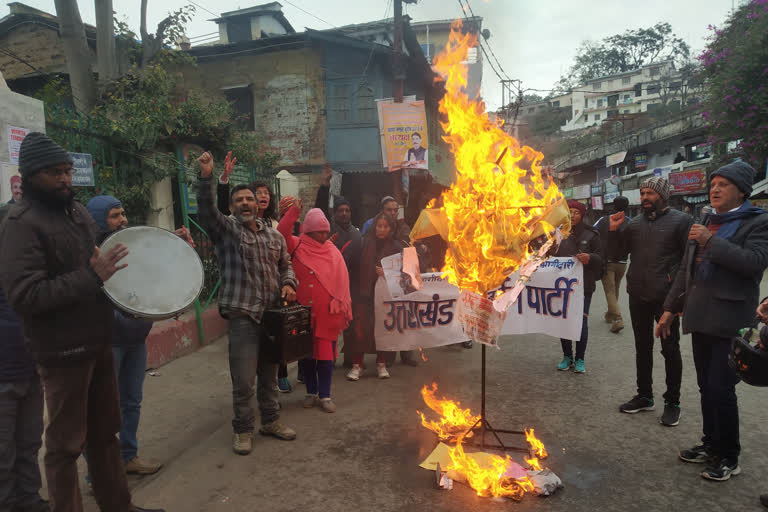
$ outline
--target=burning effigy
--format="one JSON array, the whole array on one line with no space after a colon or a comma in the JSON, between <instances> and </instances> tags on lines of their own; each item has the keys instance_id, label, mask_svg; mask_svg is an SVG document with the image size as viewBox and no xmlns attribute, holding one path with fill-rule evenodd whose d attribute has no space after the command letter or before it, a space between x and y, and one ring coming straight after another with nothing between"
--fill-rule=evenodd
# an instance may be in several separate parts
<instances>
[{"instance_id":1,"label":"burning effigy","mask_svg":"<svg viewBox=\"0 0 768 512\"><path fill-rule=\"evenodd\" d=\"M434 201L422 212L411 234L413 240L438 235L448 244L443 277L460 289L458 317L466 337L488 345L496 345L508 307L512 305L533 273L571 230L569 210L564 197L550 176L542 168L543 153L520 143L487 116L483 102L468 97L464 90L467 83L466 55L477 43L476 35L462 32L460 21L454 21L447 47L435 57L433 67L445 84L445 94L439 104L446 121L441 123L455 159L457 173L455 183L442 195L440 207ZM451 489L453 479L465 482L480 495L521 499L528 491L547 496L561 485L559 478L541 465L547 451L532 429L523 431L530 450L524 467L507 456L481 452L467 453L463 444L476 427L484 428L485 405L480 416L456 402L436 397L437 385L423 387L422 395L427 406L439 416L436 421L419 412L423 426L436 433L440 442L422 467L436 470L438 487ZM491 299L487 296L510 275L520 270L520 278L512 289Z\"/></svg>"}]
</instances>

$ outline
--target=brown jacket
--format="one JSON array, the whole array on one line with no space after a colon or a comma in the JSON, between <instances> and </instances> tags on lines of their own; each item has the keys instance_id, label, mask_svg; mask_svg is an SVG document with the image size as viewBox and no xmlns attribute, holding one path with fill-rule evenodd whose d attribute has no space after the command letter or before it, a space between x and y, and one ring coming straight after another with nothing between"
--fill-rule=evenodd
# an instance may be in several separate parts
<instances>
[{"instance_id":1,"label":"brown jacket","mask_svg":"<svg viewBox=\"0 0 768 512\"><path fill-rule=\"evenodd\" d=\"M54 209L38 201L25 199L12 207L0 230L0 285L6 292L10 304L22 318L26 345L37 362L46 365L55 365L89 357L104 349L111 341L113 308L101 289L102 283L89 264L95 245L97 227L82 204L75 202L70 213Z\"/></svg>"}]
</instances>

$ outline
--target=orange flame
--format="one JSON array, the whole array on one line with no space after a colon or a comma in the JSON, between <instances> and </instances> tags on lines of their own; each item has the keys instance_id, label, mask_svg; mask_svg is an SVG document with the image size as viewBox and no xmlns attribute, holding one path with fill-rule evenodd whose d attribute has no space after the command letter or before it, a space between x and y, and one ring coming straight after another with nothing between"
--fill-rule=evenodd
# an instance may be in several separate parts
<instances>
[{"instance_id":1,"label":"orange flame","mask_svg":"<svg viewBox=\"0 0 768 512\"><path fill-rule=\"evenodd\" d=\"M459 402L455 402L444 398L440 399L436 398L437 384L433 382L431 388L425 385L421 392L423 398L426 404L429 408L440 416L439 421L427 420L424 414L418 411L416 412L421 416L422 425L428 429L436 433L441 440L446 440L455 438L464 434L478 422L480 416L474 416L469 409L462 409ZM467 437L471 437L472 432L468 432Z\"/></svg>"},{"instance_id":2,"label":"orange flame","mask_svg":"<svg viewBox=\"0 0 768 512\"><path fill-rule=\"evenodd\" d=\"M420 346L418 349L420 353L420 356L423 362L428 362L428 358L427 358L426 354Z\"/></svg>"},{"instance_id":3,"label":"orange flame","mask_svg":"<svg viewBox=\"0 0 768 512\"><path fill-rule=\"evenodd\" d=\"M512 460L509 456L503 457L492 455L489 460L490 467L481 467L475 459L467 456L459 439L455 448L450 451L452 463L447 469L456 471L465 477L469 485L481 496L505 497L520 500L526 492L534 491L534 485L528 477L520 479L514 479L504 476Z\"/></svg>"},{"instance_id":4,"label":"orange flame","mask_svg":"<svg viewBox=\"0 0 768 512\"><path fill-rule=\"evenodd\" d=\"M435 57L434 67L445 81L446 93L440 102L440 112L448 118L442 125L455 158L457 173L456 182L443 196L448 226L448 250L444 271L448 280L463 290L483 293L496 287L532 255L528 242L541 235L552 236L548 229L562 224L565 236L570 229L570 223L563 196L549 176L542 175L543 154L520 143L502 130L501 124L493 123L484 112L485 107L481 101L471 100L463 90L467 83L467 67L465 62L468 49L477 46L477 35L461 33L461 21L453 22L449 41L444 51ZM546 226L541 222L545 220L551 221Z\"/></svg>"},{"instance_id":5,"label":"orange flame","mask_svg":"<svg viewBox=\"0 0 768 512\"><path fill-rule=\"evenodd\" d=\"M543 444L539 439L535 437L533 428L529 429L531 430L525 429L526 440L529 444L531 448L532 453L541 458L545 458L549 456Z\"/></svg>"}]
</instances>

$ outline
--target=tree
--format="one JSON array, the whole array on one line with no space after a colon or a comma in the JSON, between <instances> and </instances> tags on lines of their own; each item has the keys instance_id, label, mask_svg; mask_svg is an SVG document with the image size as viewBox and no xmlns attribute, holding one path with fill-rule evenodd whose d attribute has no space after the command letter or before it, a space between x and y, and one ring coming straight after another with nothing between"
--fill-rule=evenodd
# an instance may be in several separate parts
<instances>
[{"instance_id":1,"label":"tree","mask_svg":"<svg viewBox=\"0 0 768 512\"><path fill-rule=\"evenodd\" d=\"M764 0L752 0L730 14L722 28L710 27L712 34L706 47L700 58L703 65L703 77L707 82L707 94L705 98L703 115L709 123L711 142L722 145L740 140L736 153L759 170L765 169L768 151L768 99L768 45L765 38L768 33L768 3ZM726 159L735 155L725 155Z\"/></svg>"},{"instance_id":2,"label":"tree","mask_svg":"<svg viewBox=\"0 0 768 512\"><path fill-rule=\"evenodd\" d=\"M86 39L85 28L80 15L77 0L55 0L56 11L60 26L60 33L67 62L75 107L80 112L89 113L97 103L97 87L91 64L91 54ZM183 27L190 19L195 10L194 6L185 6L171 13L159 23L154 35L149 35L146 26L146 15L148 0L141 0L141 17L142 51L140 65L144 68L162 49L164 44L173 43L183 32ZM112 8L112 0L94 0L96 9L98 62L101 81L108 81L116 78L118 66L116 61L115 42L115 27Z\"/></svg>"},{"instance_id":3,"label":"tree","mask_svg":"<svg viewBox=\"0 0 768 512\"><path fill-rule=\"evenodd\" d=\"M671 59L679 63L688 59L690 52L688 44L674 33L670 24L661 22L651 27L631 30L605 38L600 42L586 41L579 47L573 64L564 78L554 85L557 90L571 90L575 84L582 84L590 80L604 76L635 70L649 64Z\"/></svg>"},{"instance_id":4,"label":"tree","mask_svg":"<svg viewBox=\"0 0 768 512\"><path fill-rule=\"evenodd\" d=\"M117 75L117 69L115 35L113 12L113 4L112 0L95 0L95 8L97 32L97 61L100 81L108 81L114 79Z\"/></svg>"},{"instance_id":5,"label":"tree","mask_svg":"<svg viewBox=\"0 0 768 512\"><path fill-rule=\"evenodd\" d=\"M77 0L55 0L55 5L60 28L60 34L67 63L67 69L69 74L74 103L78 111L85 112L90 112L96 104L97 92L96 86L91 65L91 55L86 38L85 29L79 11Z\"/></svg>"}]
</instances>

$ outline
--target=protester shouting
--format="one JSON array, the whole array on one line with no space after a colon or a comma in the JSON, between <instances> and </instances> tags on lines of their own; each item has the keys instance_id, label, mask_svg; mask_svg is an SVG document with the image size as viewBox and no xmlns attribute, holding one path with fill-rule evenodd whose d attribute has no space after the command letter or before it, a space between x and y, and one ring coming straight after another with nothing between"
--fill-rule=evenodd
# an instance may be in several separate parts
<instances>
[{"instance_id":1,"label":"protester shouting","mask_svg":"<svg viewBox=\"0 0 768 512\"><path fill-rule=\"evenodd\" d=\"M574 357L572 340L560 339L563 352L563 361L557 366L557 370L566 371L572 368L577 373L585 373L585 355L588 337L588 317L592 296L596 287L595 283L600 277L603 265L599 232L594 227L587 225L584 221L586 209L583 204L575 200L568 200L568 206L570 210L572 230L570 236L562 241L555 256L561 257L574 256L582 263L584 270L584 309L581 333L580 337L576 344L576 352Z\"/></svg>"},{"instance_id":2,"label":"protester shouting","mask_svg":"<svg viewBox=\"0 0 768 512\"><path fill-rule=\"evenodd\" d=\"M625 217L624 211L610 216L609 234L608 238L609 250L630 253L631 261L627 275L630 313L635 340L637 381L637 394L630 400L619 407L620 411L631 414L655 409L652 386L654 331L654 321L658 321L663 313L663 304L679 268L688 240L688 234L693 223L692 217L668 206L669 186L667 179L654 176L641 183L640 188L643 214L634 218L624 230L620 229ZM679 322L676 317L670 326L670 335L663 340L661 352L665 359L666 381L665 406L660 421L664 426L677 426L680 418L680 390L682 375L682 360L679 345Z\"/></svg>"},{"instance_id":3,"label":"protester shouting","mask_svg":"<svg viewBox=\"0 0 768 512\"><path fill-rule=\"evenodd\" d=\"M349 292L349 276L341 253L329 240L330 224L321 209L314 208L307 213L302 228L302 234L299 238L290 233L302 210L298 204L293 204L278 225L278 229L285 238L299 284L297 291L297 299L301 304L311 306L312 310L311 316L313 333L313 356L301 360L298 364L302 367L306 390L304 408L313 408L319 402L324 412L333 413L337 407L331 399L331 383L338 335L347 327L352 317L352 305Z\"/></svg>"},{"instance_id":4,"label":"protester shouting","mask_svg":"<svg viewBox=\"0 0 768 512\"><path fill-rule=\"evenodd\" d=\"M222 315L229 320L229 359L233 397L233 452L243 455L252 452L255 417L251 402L254 392L254 380L257 384L256 394L261 416L260 434L274 436L284 440L295 440L296 432L279 421L277 382L278 365L259 356L259 346L264 343L267 335L262 319L265 310L279 306L281 299L295 300L296 281L284 238L258 215L264 202L259 201L251 188L241 185L232 188L230 202L231 216L227 217L215 208L211 186L214 163L210 153L205 152L198 159L200 174L198 181L198 214L201 224L214 244L221 277L221 286L218 297L219 309Z\"/></svg>"},{"instance_id":5,"label":"protester shouting","mask_svg":"<svg viewBox=\"0 0 768 512\"><path fill-rule=\"evenodd\" d=\"M51 511L81 512L83 508L78 479L77 460L85 446L92 471L94 495L101 511L124 512L145 510L132 504L117 437L120 427L119 399L114 362L110 345L113 327L113 306L102 291L103 284L126 265L120 262L129 252L121 243L103 253L96 247L97 227L84 206L75 200L72 185L72 160L67 152L42 133L32 132L21 143L19 162L24 199L12 207L0 228L0 283L11 305L22 318L26 345L38 365L43 384L49 421L45 434L45 465Z\"/></svg>"},{"instance_id":6,"label":"protester shouting","mask_svg":"<svg viewBox=\"0 0 768 512\"><path fill-rule=\"evenodd\" d=\"M256 198L258 208L257 215L268 227L274 227L273 217L276 211L276 199L269 186L263 182L254 182L247 185L253 192ZM221 213L228 215L231 213L230 208L230 189L229 178L237 162L237 158L232 156L231 150L225 157L224 167L217 184L217 207Z\"/></svg>"},{"instance_id":7,"label":"protester shouting","mask_svg":"<svg viewBox=\"0 0 768 512\"><path fill-rule=\"evenodd\" d=\"M732 338L738 335L738 330L752 324L759 297L759 284L768 265L768 215L763 209L751 207L749 199L754 179L754 169L743 161L736 161L720 168L711 174L709 198L715 211L703 224L694 224L688 233L689 242L681 268L664 304L665 311L656 328L656 335L665 338L670 335L670 327L676 314L683 313L683 332L692 334L693 354L701 400L703 427L702 443L680 452L679 457L686 462L709 463L700 476L710 480L723 481L741 472L738 462L740 453L738 408L735 387L739 379L728 363Z\"/></svg>"},{"instance_id":8,"label":"protester shouting","mask_svg":"<svg viewBox=\"0 0 768 512\"><path fill-rule=\"evenodd\" d=\"M383 268L381 262L382 258L400 253L405 246L401 241L394 238L396 222L392 217L385 213L379 213L374 219L371 228L364 237L363 247L360 259L360 284L358 300L354 305L354 316L356 320L356 335L347 342L345 337L346 350L353 355L353 365L346 378L352 381L358 381L363 371L363 358L365 353L377 352L377 373L379 378L385 379L390 377L386 364L386 352L376 351L374 332L374 321L375 317L374 304L375 288L377 280L384 275Z\"/></svg>"}]
</instances>

